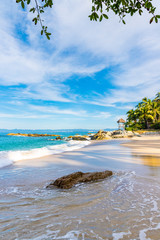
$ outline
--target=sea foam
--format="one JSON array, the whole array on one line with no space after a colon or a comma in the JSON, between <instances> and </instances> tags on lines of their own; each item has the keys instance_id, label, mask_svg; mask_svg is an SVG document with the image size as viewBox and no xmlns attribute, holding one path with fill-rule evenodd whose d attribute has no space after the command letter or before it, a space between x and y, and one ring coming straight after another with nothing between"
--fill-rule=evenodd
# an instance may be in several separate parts
<instances>
[{"instance_id":1,"label":"sea foam","mask_svg":"<svg viewBox=\"0 0 160 240\"><path fill-rule=\"evenodd\" d=\"M91 143L88 141L82 141L84 142L79 141L75 141L71 140L65 144L61 144L50 146L43 147L41 148L37 148L29 150L23 151L1 151L0 154L0 168L10 165L17 161L31 159L38 158L54 154L58 154L63 152L76 150L83 147Z\"/></svg>"}]
</instances>

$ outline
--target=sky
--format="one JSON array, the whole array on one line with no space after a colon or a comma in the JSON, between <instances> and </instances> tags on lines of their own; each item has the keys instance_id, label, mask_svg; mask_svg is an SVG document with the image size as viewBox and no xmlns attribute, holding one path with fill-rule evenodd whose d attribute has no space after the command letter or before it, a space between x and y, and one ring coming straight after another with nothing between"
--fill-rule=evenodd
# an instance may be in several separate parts
<instances>
[{"instance_id":1,"label":"sky","mask_svg":"<svg viewBox=\"0 0 160 240\"><path fill-rule=\"evenodd\" d=\"M35 26L32 22L33 15L27 10L22 10L20 4L16 4L16 0L6 0L1 2L0 15L0 122L0 128L11 129L15 128L24 129L71 129L75 128L96 129L116 128L118 118L126 118L126 112L132 108L144 97L153 98L160 89L160 24L153 23L149 24L150 16L145 13L142 17L136 16L126 18L126 25L119 22L119 18L109 13L109 20L105 20L101 22L91 22L88 17L91 9L91 0L55 0L53 8L46 11L43 17L47 26L52 35L50 41L40 34L40 25Z\"/></svg>"}]
</instances>

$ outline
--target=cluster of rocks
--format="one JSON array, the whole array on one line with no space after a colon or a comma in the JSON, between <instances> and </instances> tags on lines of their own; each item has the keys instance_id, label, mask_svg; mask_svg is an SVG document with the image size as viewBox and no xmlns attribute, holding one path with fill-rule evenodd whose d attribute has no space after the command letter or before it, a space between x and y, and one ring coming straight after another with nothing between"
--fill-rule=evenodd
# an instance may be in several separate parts
<instances>
[{"instance_id":1,"label":"cluster of rocks","mask_svg":"<svg viewBox=\"0 0 160 240\"><path fill-rule=\"evenodd\" d=\"M135 136L135 133L131 131L121 130L116 130L111 132L111 137L114 138L122 138L131 137Z\"/></svg>"},{"instance_id":2,"label":"cluster of rocks","mask_svg":"<svg viewBox=\"0 0 160 240\"><path fill-rule=\"evenodd\" d=\"M59 178L54 181L51 182L46 188L52 189L56 187L63 189L67 189L71 188L77 184L80 183L84 183L96 181L104 179L112 175L114 173L111 171L105 170L107 171L99 172L89 172L85 173L81 172L76 172L63 177Z\"/></svg>"},{"instance_id":3,"label":"cluster of rocks","mask_svg":"<svg viewBox=\"0 0 160 240\"><path fill-rule=\"evenodd\" d=\"M129 138L135 136L140 136L140 134L130 131L122 130L107 131L99 130L97 133L93 134L88 134L88 136L85 135L83 136L78 135L74 136L69 136L68 139L84 141L89 140L106 140L118 138Z\"/></svg>"},{"instance_id":4,"label":"cluster of rocks","mask_svg":"<svg viewBox=\"0 0 160 240\"><path fill-rule=\"evenodd\" d=\"M53 136L57 138L53 139L50 140L63 140L70 141L68 140L82 141L99 140L107 140L115 138L129 138L135 136L140 136L140 134L131 131L121 130L107 131L99 130L97 133L93 134L94 133L90 133L87 135L79 135L77 134L73 136L64 137L64 138L59 135L53 134L34 134L16 133L10 133L7 135L16 136L34 137L48 137Z\"/></svg>"},{"instance_id":5,"label":"cluster of rocks","mask_svg":"<svg viewBox=\"0 0 160 240\"><path fill-rule=\"evenodd\" d=\"M115 138L128 138L132 137L136 135L140 136L140 135L135 133L131 131L120 130L110 131L105 131L99 130L97 133L86 136L75 136L71 138L74 140L107 140Z\"/></svg>"},{"instance_id":6,"label":"cluster of rocks","mask_svg":"<svg viewBox=\"0 0 160 240\"><path fill-rule=\"evenodd\" d=\"M106 140L111 139L111 133L112 132L99 130L97 133L92 136L91 135L91 140Z\"/></svg>"}]
</instances>

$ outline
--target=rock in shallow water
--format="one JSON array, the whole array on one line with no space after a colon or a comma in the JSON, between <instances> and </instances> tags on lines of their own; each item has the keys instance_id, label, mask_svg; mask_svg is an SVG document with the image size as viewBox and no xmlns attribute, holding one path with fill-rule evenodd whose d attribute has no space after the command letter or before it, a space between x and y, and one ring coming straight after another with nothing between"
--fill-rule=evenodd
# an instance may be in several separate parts
<instances>
[{"instance_id":1,"label":"rock in shallow water","mask_svg":"<svg viewBox=\"0 0 160 240\"><path fill-rule=\"evenodd\" d=\"M91 182L94 181L101 180L110 176L113 174L112 171L105 171L101 172L90 172L86 173L80 172L76 172L62 177L57 179L49 184L46 188L50 188L51 189L55 187L57 187L63 189L67 189L71 188L75 185L79 183Z\"/></svg>"}]
</instances>

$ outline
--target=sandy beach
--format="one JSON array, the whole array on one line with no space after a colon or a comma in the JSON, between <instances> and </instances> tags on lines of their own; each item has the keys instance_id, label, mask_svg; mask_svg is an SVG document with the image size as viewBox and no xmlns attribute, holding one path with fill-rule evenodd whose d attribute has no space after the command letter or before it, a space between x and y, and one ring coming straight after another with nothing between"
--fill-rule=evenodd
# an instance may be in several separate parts
<instances>
[{"instance_id":1,"label":"sandy beach","mask_svg":"<svg viewBox=\"0 0 160 240\"><path fill-rule=\"evenodd\" d=\"M96 167L103 168L107 165L109 167L113 169L115 168L117 169L121 168L123 162L123 168L127 168L130 166L126 163L130 163L131 169L136 169L136 165L135 167L134 164L138 164L152 166L160 166L160 136L150 135L152 136L145 136L129 138L97 141L91 141L89 145L74 151L69 151L59 154L51 155L43 157L36 159L19 161L15 163L18 166L29 166L42 167L51 164L65 165L74 168L72 169L87 168L98 168Z\"/></svg>"},{"instance_id":2,"label":"sandy beach","mask_svg":"<svg viewBox=\"0 0 160 240\"><path fill-rule=\"evenodd\" d=\"M37 159L19 161L14 164L0 170L0 179L1 183L0 198L0 206L1 210L0 223L0 238L4 240L38 240L65 239L69 240L73 239L82 240L88 239L92 240L97 239L125 240L138 239L143 240L148 239L155 240L159 240L160 232L159 218L160 216L160 168L158 162L160 152L159 147L160 136L146 136L132 139L117 139L93 142L89 145L83 148ZM101 171L109 169L113 171L113 176L97 182L86 184L81 184L68 190L58 190L60 189L47 190L46 186L50 181L67 174L77 171Z\"/></svg>"},{"instance_id":3,"label":"sandy beach","mask_svg":"<svg viewBox=\"0 0 160 240\"><path fill-rule=\"evenodd\" d=\"M139 157L144 160L143 161L142 163L141 161L138 163L152 166L160 166L160 135L155 136L155 135L148 136L134 137L133 140L123 144L123 146L125 146L131 149L132 156Z\"/></svg>"},{"instance_id":4,"label":"sandy beach","mask_svg":"<svg viewBox=\"0 0 160 240\"><path fill-rule=\"evenodd\" d=\"M153 155L160 156L160 135L158 136L153 135L151 136L147 136L135 137L128 142L123 145L132 148L132 151L141 153L143 155Z\"/></svg>"}]
</instances>

